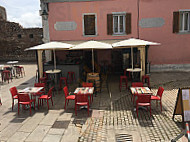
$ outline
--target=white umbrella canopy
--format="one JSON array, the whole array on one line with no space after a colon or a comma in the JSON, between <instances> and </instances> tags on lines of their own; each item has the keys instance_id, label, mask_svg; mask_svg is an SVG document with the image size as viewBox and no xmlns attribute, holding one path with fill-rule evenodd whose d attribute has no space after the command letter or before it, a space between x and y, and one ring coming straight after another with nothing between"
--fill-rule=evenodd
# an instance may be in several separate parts
<instances>
[{"instance_id":1,"label":"white umbrella canopy","mask_svg":"<svg viewBox=\"0 0 190 142\"><path fill-rule=\"evenodd\" d=\"M101 42L97 41L96 41L90 40L92 41L87 41L77 45L69 49L72 50L87 50L91 49L92 51L92 68L94 74L94 55L93 50L96 49L112 49L112 48L111 44Z\"/></svg>"},{"instance_id":2,"label":"white umbrella canopy","mask_svg":"<svg viewBox=\"0 0 190 142\"><path fill-rule=\"evenodd\" d=\"M25 51L32 50L53 50L54 54L54 69L56 69L56 63L55 50L67 50L73 46L74 45L60 42L52 41L54 42L50 42L39 45L25 49Z\"/></svg>"},{"instance_id":3,"label":"white umbrella canopy","mask_svg":"<svg viewBox=\"0 0 190 142\"><path fill-rule=\"evenodd\" d=\"M118 42L112 44L113 48L120 48L118 47L122 48L123 46L123 48L132 47L140 46L153 45L160 45L160 43L152 42L139 39L132 38Z\"/></svg>"},{"instance_id":4,"label":"white umbrella canopy","mask_svg":"<svg viewBox=\"0 0 190 142\"><path fill-rule=\"evenodd\" d=\"M152 42L139 39L132 38L118 42L112 44L114 50L115 47L115 49L120 48L131 48L131 53L132 67L133 69L133 47L143 46L150 45L160 45L160 43Z\"/></svg>"}]
</instances>

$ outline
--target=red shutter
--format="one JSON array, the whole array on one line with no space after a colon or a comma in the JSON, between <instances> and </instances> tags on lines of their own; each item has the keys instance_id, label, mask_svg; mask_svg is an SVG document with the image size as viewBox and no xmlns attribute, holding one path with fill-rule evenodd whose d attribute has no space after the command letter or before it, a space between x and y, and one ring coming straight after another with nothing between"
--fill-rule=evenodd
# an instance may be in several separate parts
<instances>
[{"instance_id":1,"label":"red shutter","mask_svg":"<svg viewBox=\"0 0 190 142\"><path fill-rule=\"evenodd\" d=\"M173 33L178 33L179 31L179 11L175 12L173 12Z\"/></svg>"},{"instance_id":2,"label":"red shutter","mask_svg":"<svg viewBox=\"0 0 190 142\"><path fill-rule=\"evenodd\" d=\"M111 14L107 14L107 33L108 35L112 35L113 33L113 15Z\"/></svg>"},{"instance_id":3,"label":"red shutter","mask_svg":"<svg viewBox=\"0 0 190 142\"><path fill-rule=\"evenodd\" d=\"M126 34L131 34L131 13L127 13L126 16Z\"/></svg>"}]
</instances>

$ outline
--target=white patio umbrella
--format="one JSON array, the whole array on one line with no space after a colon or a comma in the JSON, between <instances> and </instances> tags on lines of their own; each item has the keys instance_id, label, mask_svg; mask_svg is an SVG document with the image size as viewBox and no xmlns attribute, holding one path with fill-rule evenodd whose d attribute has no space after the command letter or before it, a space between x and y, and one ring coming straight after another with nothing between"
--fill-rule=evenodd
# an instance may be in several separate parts
<instances>
[{"instance_id":1,"label":"white patio umbrella","mask_svg":"<svg viewBox=\"0 0 190 142\"><path fill-rule=\"evenodd\" d=\"M118 42L112 44L114 50L115 47L115 49L120 48L131 48L131 53L132 67L133 69L133 49L132 51L133 47L143 46L145 47L147 45L160 45L160 43L152 42L139 39L131 38L129 39Z\"/></svg>"},{"instance_id":2,"label":"white patio umbrella","mask_svg":"<svg viewBox=\"0 0 190 142\"><path fill-rule=\"evenodd\" d=\"M74 45L60 42L52 41L54 42L50 42L39 45L29 48L25 49L25 51L32 50L53 50L54 56L54 69L56 69L56 61L55 50L67 50L73 46Z\"/></svg>"},{"instance_id":3,"label":"white patio umbrella","mask_svg":"<svg viewBox=\"0 0 190 142\"><path fill-rule=\"evenodd\" d=\"M104 42L95 41L91 40L93 41L87 41L77 45L69 49L72 50L87 50L91 49L92 51L92 68L94 74L94 55L93 50L96 49L112 49L112 48L111 44L103 43Z\"/></svg>"}]
</instances>

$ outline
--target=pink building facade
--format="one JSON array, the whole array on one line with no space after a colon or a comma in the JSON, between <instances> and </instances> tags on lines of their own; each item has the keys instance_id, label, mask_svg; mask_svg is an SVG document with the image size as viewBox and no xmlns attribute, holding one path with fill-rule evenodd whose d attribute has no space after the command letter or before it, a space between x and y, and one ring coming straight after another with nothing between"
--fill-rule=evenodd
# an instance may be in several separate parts
<instances>
[{"instance_id":1,"label":"pink building facade","mask_svg":"<svg viewBox=\"0 0 190 142\"><path fill-rule=\"evenodd\" d=\"M159 70L190 69L190 55L189 57L190 49L190 0L185 0L181 1L177 0L157 1L159 0L41 0L42 10L47 10L48 14L48 19L44 22L46 24L44 29L46 34L44 36L51 41L59 41L72 43L79 43L83 41L90 40L104 41L110 43L126 39L133 37L155 42L161 43L161 45L147 48L147 61L151 63L151 68L153 71ZM97 54L104 60L107 58L111 58L111 51L105 52L106 56L101 56L105 53L101 51Z\"/></svg>"}]
</instances>

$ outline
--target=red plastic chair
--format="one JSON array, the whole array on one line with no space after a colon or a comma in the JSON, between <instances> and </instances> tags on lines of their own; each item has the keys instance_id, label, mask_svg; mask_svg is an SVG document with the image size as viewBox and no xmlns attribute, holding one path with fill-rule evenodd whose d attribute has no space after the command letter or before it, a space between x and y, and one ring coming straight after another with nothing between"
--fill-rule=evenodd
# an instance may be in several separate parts
<instances>
[{"instance_id":1,"label":"red plastic chair","mask_svg":"<svg viewBox=\"0 0 190 142\"><path fill-rule=\"evenodd\" d=\"M125 84L125 86L127 90L128 83L126 74L126 70L124 70L124 75L120 76L120 81L119 85L120 93L123 85L124 84L122 84L124 80Z\"/></svg>"},{"instance_id":2,"label":"red plastic chair","mask_svg":"<svg viewBox=\"0 0 190 142\"><path fill-rule=\"evenodd\" d=\"M147 107L147 111L148 111L148 107L150 107L150 117L151 115L151 95L147 94L138 94L138 99L136 101L136 106L137 118L138 116L138 107L140 106Z\"/></svg>"},{"instance_id":3,"label":"red plastic chair","mask_svg":"<svg viewBox=\"0 0 190 142\"><path fill-rule=\"evenodd\" d=\"M130 86L135 87L143 87L143 83L141 82L132 82L132 85ZM134 105L135 97L135 96L138 94L132 94L131 99L131 101L133 97L133 103Z\"/></svg>"},{"instance_id":4,"label":"red plastic chair","mask_svg":"<svg viewBox=\"0 0 190 142\"><path fill-rule=\"evenodd\" d=\"M53 107L52 93L52 92L54 88L55 87L51 87L50 90L49 90L47 95L43 95L38 98L38 110L39 108L39 101L42 101L42 106L43 104L43 100L46 100L47 101L48 111L49 109L49 104L48 100L51 99L52 105Z\"/></svg>"},{"instance_id":5,"label":"red plastic chair","mask_svg":"<svg viewBox=\"0 0 190 142\"><path fill-rule=\"evenodd\" d=\"M93 87L93 83L83 82L82 85L82 87ZM90 96L90 104L93 100L93 94L88 94L86 95Z\"/></svg>"},{"instance_id":6,"label":"red plastic chair","mask_svg":"<svg viewBox=\"0 0 190 142\"><path fill-rule=\"evenodd\" d=\"M31 114L31 105L33 101L34 107L34 111L35 109L35 99L30 99L29 95L27 94L18 94L18 115L19 113L20 104L26 106L24 105L29 105L30 107L30 116Z\"/></svg>"},{"instance_id":7,"label":"red plastic chair","mask_svg":"<svg viewBox=\"0 0 190 142\"><path fill-rule=\"evenodd\" d=\"M34 87L42 87L44 88L40 91L32 95L36 96L40 96L44 94L45 94L45 83L36 83L35 82Z\"/></svg>"},{"instance_id":8,"label":"red plastic chair","mask_svg":"<svg viewBox=\"0 0 190 142\"><path fill-rule=\"evenodd\" d=\"M17 99L18 101L18 94L19 94L16 87L13 87L9 89L11 93L12 97L12 109L13 111L14 104L14 100Z\"/></svg>"},{"instance_id":9,"label":"red plastic chair","mask_svg":"<svg viewBox=\"0 0 190 142\"><path fill-rule=\"evenodd\" d=\"M152 95L151 98L151 100L156 100L156 105L159 100L160 102L161 112L162 110L162 96L164 89L165 88L159 87L158 92L157 90L157 95L156 96Z\"/></svg>"},{"instance_id":10,"label":"red plastic chair","mask_svg":"<svg viewBox=\"0 0 190 142\"><path fill-rule=\"evenodd\" d=\"M84 94L77 94L75 98L75 114L77 117L77 107L82 106L87 106L88 114L89 117L89 104L88 95Z\"/></svg>"},{"instance_id":11,"label":"red plastic chair","mask_svg":"<svg viewBox=\"0 0 190 142\"><path fill-rule=\"evenodd\" d=\"M71 82L76 81L75 74L76 73L71 71L67 73L67 79L69 83L73 83Z\"/></svg>"},{"instance_id":12,"label":"red plastic chair","mask_svg":"<svg viewBox=\"0 0 190 142\"><path fill-rule=\"evenodd\" d=\"M143 75L142 78L143 85L144 84L147 82L149 89L150 87L150 77L147 75Z\"/></svg>"},{"instance_id":13,"label":"red plastic chair","mask_svg":"<svg viewBox=\"0 0 190 142\"><path fill-rule=\"evenodd\" d=\"M59 89L62 89L62 82L64 81L65 86L68 86L67 82L67 78L65 77L60 77L59 84Z\"/></svg>"},{"instance_id":14,"label":"red plastic chair","mask_svg":"<svg viewBox=\"0 0 190 142\"><path fill-rule=\"evenodd\" d=\"M12 76L11 71L7 70L4 70L2 73L2 79L4 82L8 81L8 84L10 79L12 82Z\"/></svg>"},{"instance_id":15,"label":"red plastic chair","mask_svg":"<svg viewBox=\"0 0 190 142\"><path fill-rule=\"evenodd\" d=\"M68 87L66 85L63 89L65 96L65 104L64 109L66 109L66 103L68 106L69 100L75 100L75 95L69 95Z\"/></svg>"}]
</instances>

